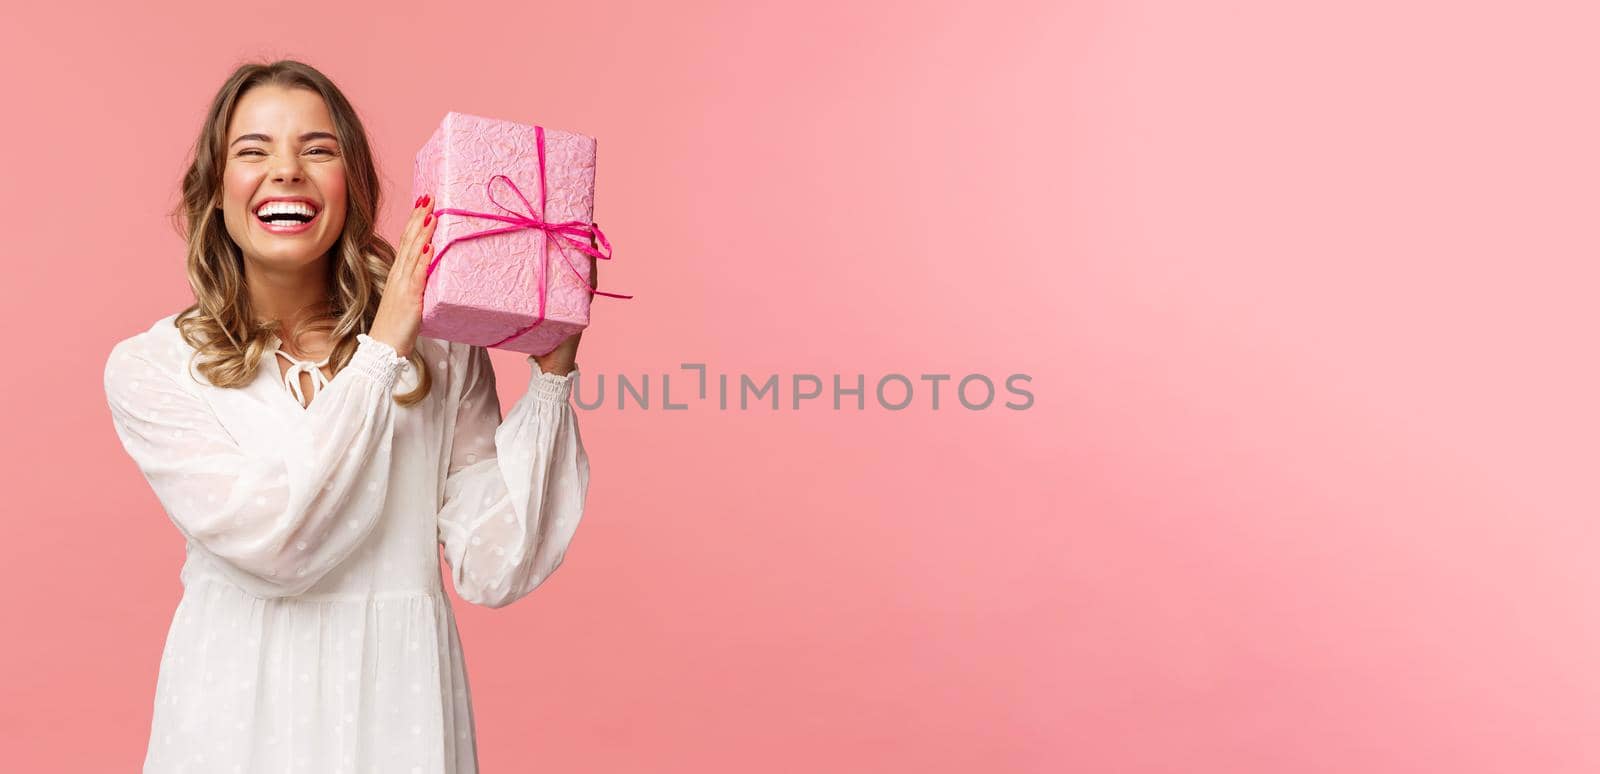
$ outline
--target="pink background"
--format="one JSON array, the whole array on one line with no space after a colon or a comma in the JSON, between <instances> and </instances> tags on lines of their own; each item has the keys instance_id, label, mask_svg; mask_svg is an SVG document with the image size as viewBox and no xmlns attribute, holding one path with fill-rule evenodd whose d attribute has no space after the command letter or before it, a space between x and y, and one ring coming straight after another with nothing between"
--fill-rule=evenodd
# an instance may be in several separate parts
<instances>
[{"instance_id":1,"label":"pink background","mask_svg":"<svg viewBox=\"0 0 1600 774\"><path fill-rule=\"evenodd\" d=\"M660 373L697 360L722 373L1031 373L1034 409L907 411L590 411L581 417L595 472L588 515L564 567L545 588L502 612L460 605L486 772L1591 772L1600 766L1600 442L1594 346L1600 115L1594 95L1596 11L1586 3L1251 2L674 4L102 5L24 3L0 27L7 100L0 191L9 274L3 286L6 635L0 639L0 759L13 771L132 771L143 757L159 653L179 590L180 539L114 438L99 379L110 345L188 303L179 243L164 218L207 100L238 59L293 55L326 70L364 111L388 181L387 225L400 223L411 155L447 109L541 121L599 137L597 216L618 247L601 285L638 298L600 301L579 359L590 373ZM523 392L527 365L497 353L506 406Z\"/></svg>"}]
</instances>

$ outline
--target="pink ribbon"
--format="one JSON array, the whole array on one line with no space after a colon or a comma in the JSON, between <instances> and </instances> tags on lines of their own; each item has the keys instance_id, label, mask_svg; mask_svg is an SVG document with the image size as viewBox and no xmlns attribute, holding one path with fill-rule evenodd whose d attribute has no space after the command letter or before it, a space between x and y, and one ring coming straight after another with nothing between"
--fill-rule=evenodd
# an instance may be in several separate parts
<instances>
[{"instance_id":1,"label":"pink ribbon","mask_svg":"<svg viewBox=\"0 0 1600 774\"><path fill-rule=\"evenodd\" d=\"M548 241L554 239L567 266L592 293L615 298L633 298L627 295L598 291L572 263L566 251L569 246L574 246L581 252L597 259L610 260L611 247L597 223L576 221L550 223L543 220L546 200L546 158L543 126L535 126L539 168L540 204L537 212L513 181L505 175L494 175L486 184L486 194L490 202L508 214L481 212L455 208L444 208L433 211L436 217L450 214L484 218L511 224L507 226L491 228L454 237L438 251L426 269L426 277L430 278L438 263L455 243L515 231L533 229L544 231ZM538 309L533 323L488 346L498 347L523 335L544 321L547 291L546 257L541 253L538 263ZM498 202L494 196L494 182L503 179L525 206L527 215L523 215ZM597 242L604 252L591 247L586 241Z\"/></svg>"}]
</instances>

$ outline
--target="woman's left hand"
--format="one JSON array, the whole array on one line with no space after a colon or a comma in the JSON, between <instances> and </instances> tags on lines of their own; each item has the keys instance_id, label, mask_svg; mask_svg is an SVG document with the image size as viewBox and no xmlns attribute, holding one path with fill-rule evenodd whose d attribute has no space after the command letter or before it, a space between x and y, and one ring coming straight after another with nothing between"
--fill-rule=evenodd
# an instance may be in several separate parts
<instances>
[{"instance_id":1,"label":"woman's left hand","mask_svg":"<svg viewBox=\"0 0 1600 774\"><path fill-rule=\"evenodd\" d=\"M584 331L579 331L566 339L552 351L544 355L533 355L542 372L564 377L576 367L576 353ZM597 260L590 256L590 284L598 289L598 271Z\"/></svg>"}]
</instances>

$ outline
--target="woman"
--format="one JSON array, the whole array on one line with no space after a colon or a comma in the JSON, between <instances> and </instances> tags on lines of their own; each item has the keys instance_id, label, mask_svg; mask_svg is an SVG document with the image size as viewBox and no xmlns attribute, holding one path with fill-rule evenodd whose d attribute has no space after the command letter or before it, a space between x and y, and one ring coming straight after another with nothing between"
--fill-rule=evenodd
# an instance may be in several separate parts
<instances>
[{"instance_id":1,"label":"woman","mask_svg":"<svg viewBox=\"0 0 1600 774\"><path fill-rule=\"evenodd\" d=\"M320 72L296 61L241 66L217 92L182 184L188 275L196 303L114 346L105 368L105 386L117 433L187 542L183 590L164 648L144 772L477 772L473 717L464 660L437 559L441 544L459 596L475 604L499 608L531 592L559 566L583 512L589 463L568 401L579 335L530 363L530 387L503 420L486 349L417 336L434 220L427 195L417 201L397 250L374 232L380 189L364 129L344 95Z\"/></svg>"}]
</instances>

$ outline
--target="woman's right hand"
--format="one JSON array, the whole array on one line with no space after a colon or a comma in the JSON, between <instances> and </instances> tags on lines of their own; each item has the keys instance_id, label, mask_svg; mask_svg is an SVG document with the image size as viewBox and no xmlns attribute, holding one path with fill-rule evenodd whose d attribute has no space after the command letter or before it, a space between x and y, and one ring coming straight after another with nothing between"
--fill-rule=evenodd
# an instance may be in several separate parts
<instances>
[{"instance_id":1,"label":"woman's right hand","mask_svg":"<svg viewBox=\"0 0 1600 774\"><path fill-rule=\"evenodd\" d=\"M433 203L430 195L424 194L416 202L389 272L370 333L370 337L391 345L399 356L408 357L414 347L421 325L423 292L427 277L426 269L432 258L431 241L438 220L433 216Z\"/></svg>"}]
</instances>

